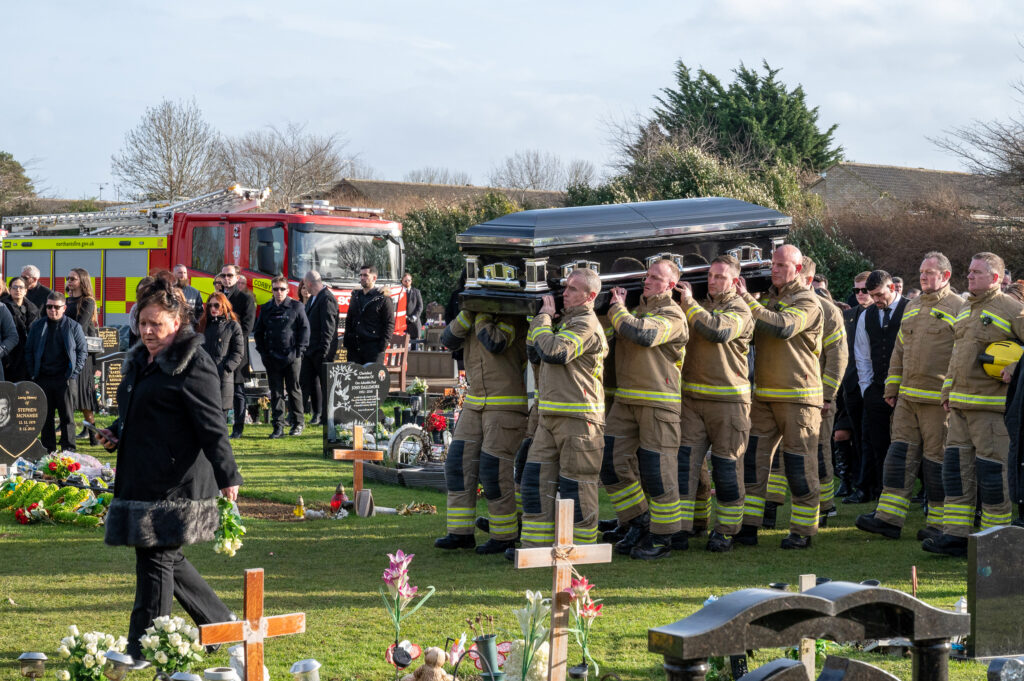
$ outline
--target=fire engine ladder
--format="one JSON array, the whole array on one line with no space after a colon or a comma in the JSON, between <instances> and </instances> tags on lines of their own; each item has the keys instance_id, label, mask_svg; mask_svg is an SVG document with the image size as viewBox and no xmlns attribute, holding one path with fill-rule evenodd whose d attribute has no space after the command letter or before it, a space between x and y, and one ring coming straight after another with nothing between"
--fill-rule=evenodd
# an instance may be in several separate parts
<instances>
[{"instance_id":1,"label":"fire engine ladder","mask_svg":"<svg viewBox=\"0 0 1024 681\"><path fill-rule=\"evenodd\" d=\"M4 217L1 226L10 232L10 236L31 236L78 228L80 234L95 235L117 233L136 233L143 231L159 234L168 234L172 227L173 215L178 212L197 213L237 213L259 207L269 194L269 188L261 190L244 188L236 184L225 189L170 204L132 204L98 212L36 215Z\"/></svg>"}]
</instances>

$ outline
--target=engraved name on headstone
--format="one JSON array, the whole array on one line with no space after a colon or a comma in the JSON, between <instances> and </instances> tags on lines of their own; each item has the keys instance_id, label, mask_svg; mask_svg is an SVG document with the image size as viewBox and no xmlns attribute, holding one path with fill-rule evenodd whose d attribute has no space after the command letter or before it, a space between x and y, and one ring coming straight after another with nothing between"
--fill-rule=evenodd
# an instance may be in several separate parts
<instances>
[{"instance_id":1,"label":"engraved name on headstone","mask_svg":"<svg viewBox=\"0 0 1024 681\"><path fill-rule=\"evenodd\" d=\"M104 353L118 351L120 348L119 329L115 327L102 327L97 330L97 335L102 341Z\"/></svg>"},{"instance_id":2,"label":"engraved name on headstone","mask_svg":"<svg viewBox=\"0 0 1024 681\"><path fill-rule=\"evenodd\" d=\"M116 394L123 377L122 369L125 353L114 353L103 358L101 362L101 399L103 406L108 407L116 405L117 401Z\"/></svg>"},{"instance_id":3,"label":"engraved name on headstone","mask_svg":"<svg viewBox=\"0 0 1024 681\"><path fill-rule=\"evenodd\" d=\"M325 408L325 438L327 442L336 442L340 440L339 431L355 424L373 427L378 420L379 406L387 397L390 381L386 367L378 363L363 365L351 363L324 364Z\"/></svg>"},{"instance_id":4,"label":"engraved name on headstone","mask_svg":"<svg viewBox=\"0 0 1024 681\"><path fill-rule=\"evenodd\" d=\"M36 460L47 452L38 443L37 438L41 429L47 406L44 393L38 385L26 381L15 384L8 382L0 382L0 461L12 461L21 456L30 460Z\"/></svg>"}]
</instances>

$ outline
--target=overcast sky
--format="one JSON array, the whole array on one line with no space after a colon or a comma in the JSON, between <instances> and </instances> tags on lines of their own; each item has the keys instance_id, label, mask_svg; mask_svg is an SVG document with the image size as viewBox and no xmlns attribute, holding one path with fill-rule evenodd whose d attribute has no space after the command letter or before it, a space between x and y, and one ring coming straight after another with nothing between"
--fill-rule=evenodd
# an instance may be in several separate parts
<instances>
[{"instance_id":1,"label":"overcast sky","mask_svg":"<svg viewBox=\"0 0 1024 681\"><path fill-rule=\"evenodd\" d=\"M4 66L0 76L0 148L31 164L31 173L49 195L72 198L95 196L104 182L103 199L114 198L109 160L147 108L167 99L194 99L210 123L224 134L236 134L271 124L306 123L310 132L340 133L379 179L399 180L409 170L436 165L470 173L475 184L485 184L490 168L518 149L538 148L566 159L585 158L603 170L610 157L608 122L649 112L660 89L672 85L675 60L707 69L727 81L740 61L755 67L765 58L788 86L803 85L810 105L819 107L822 127L838 123L836 138L852 161L955 170L959 162L926 140L954 126L1017 114L1021 108L1010 85L1024 75L1024 10L1016 1L733 1L443 2L350 2L179 0L172 2L94 2L37 0L5 3L0 34Z\"/></svg>"}]
</instances>

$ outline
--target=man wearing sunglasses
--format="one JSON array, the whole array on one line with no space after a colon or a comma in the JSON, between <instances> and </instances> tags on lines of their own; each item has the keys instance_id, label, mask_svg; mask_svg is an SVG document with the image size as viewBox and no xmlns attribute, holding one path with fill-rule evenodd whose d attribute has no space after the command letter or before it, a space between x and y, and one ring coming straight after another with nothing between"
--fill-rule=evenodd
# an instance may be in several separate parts
<instances>
[{"instance_id":1,"label":"man wearing sunglasses","mask_svg":"<svg viewBox=\"0 0 1024 681\"><path fill-rule=\"evenodd\" d=\"M41 435L41 442L48 452L56 451L57 444L52 415L55 408L58 412L61 431L60 443L61 449L74 451L75 447L74 410L72 399L72 388L86 363L87 349L84 332L78 322L65 316L65 296L59 292L50 292L45 304L46 318L37 319L30 328L26 343L26 355L32 380L43 389L46 400L46 408Z\"/></svg>"},{"instance_id":2,"label":"man wearing sunglasses","mask_svg":"<svg viewBox=\"0 0 1024 681\"><path fill-rule=\"evenodd\" d=\"M269 438L276 439L284 436L284 411L286 390L291 427L290 435L295 436L302 434L304 421L302 395L299 385L299 375L301 359L309 343L309 326L303 305L297 300L288 297L289 289L288 280L282 276L272 278L272 299L262 306L254 331L255 344L267 370L274 429Z\"/></svg>"},{"instance_id":3,"label":"man wearing sunglasses","mask_svg":"<svg viewBox=\"0 0 1024 681\"><path fill-rule=\"evenodd\" d=\"M21 275L25 281L27 286L27 291L26 296L39 310L43 310L51 290L39 282L41 272L35 265L27 265L22 268Z\"/></svg>"}]
</instances>

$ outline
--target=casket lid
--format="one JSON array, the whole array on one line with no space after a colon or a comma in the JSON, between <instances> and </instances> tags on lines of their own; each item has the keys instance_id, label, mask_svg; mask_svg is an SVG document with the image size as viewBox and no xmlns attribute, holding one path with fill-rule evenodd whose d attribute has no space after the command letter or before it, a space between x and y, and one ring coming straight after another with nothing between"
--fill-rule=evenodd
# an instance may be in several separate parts
<instances>
[{"instance_id":1,"label":"casket lid","mask_svg":"<svg viewBox=\"0 0 1024 681\"><path fill-rule=\"evenodd\" d=\"M731 230L765 228L791 225L792 218L773 209L730 198L710 197L604 205L530 210L513 213L471 227L457 237L458 244L492 244L530 248L596 242L608 242L694 233L698 234Z\"/></svg>"}]
</instances>

